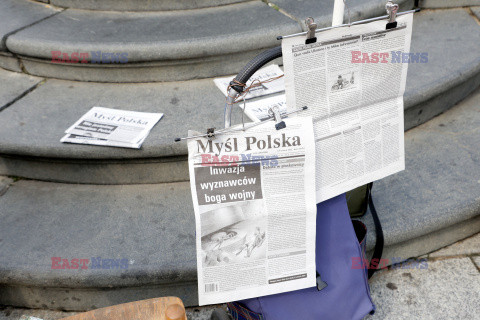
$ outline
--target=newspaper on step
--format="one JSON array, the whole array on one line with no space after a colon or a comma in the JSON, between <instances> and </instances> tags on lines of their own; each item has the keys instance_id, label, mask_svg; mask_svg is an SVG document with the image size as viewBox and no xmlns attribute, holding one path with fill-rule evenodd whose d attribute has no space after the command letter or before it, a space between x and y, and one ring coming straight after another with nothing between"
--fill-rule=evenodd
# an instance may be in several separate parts
<instances>
[{"instance_id":1,"label":"newspaper on step","mask_svg":"<svg viewBox=\"0 0 480 320\"><path fill-rule=\"evenodd\" d=\"M252 88L246 95L244 99L249 99L275 93L280 92L285 90L283 77L263 84L257 87ZM284 74L278 65L273 64L265 67L257 71L250 79L247 83L247 87L251 85L253 81L257 80L262 81L282 76ZM231 82L235 76L230 76L229 77L217 78L213 81L226 97L227 95L227 89Z\"/></svg>"},{"instance_id":2,"label":"newspaper on step","mask_svg":"<svg viewBox=\"0 0 480 320\"><path fill-rule=\"evenodd\" d=\"M163 113L151 113L130 111L98 107L93 107L74 124L65 131L66 135L60 140L62 142L119 147L132 148L140 148L142 144L155 124L163 117Z\"/></svg>"},{"instance_id":3,"label":"newspaper on step","mask_svg":"<svg viewBox=\"0 0 480 320\"><path fill-rule=\"evenodd\" d=\"M252 120L255 122L259 122L268 119L270 116L268 112L270 108L278 107L280 114L284 114L287 113L286 98L285 94L281 94L257 100L245 102L245 105L241 102L237 104L241 109L244 109L244 113Z\"/></svg>"},{"instance_id":4,"label":"newspaper on step","mask_svg":"<svg viewBox=\"0 0 480 320\"><path fill-rule=\"evenodd\" d=\"M315 256L315 235L316 215L314 166L315 156L312 118L307 117L285 119L286 129L275 130L273 122L267 122L245 131L237 131L220 135L211 141L205 138L192 139L188 142L190 179L196 222L197 267L200 305L215 304L312 287L316 285ZM189 132L190 137L196 133Z\"/></svg>"},{"instance_id":5,"label":"newspaper on step","mask_svg":"<svg viewBox=\"0 0 480 320\"><path fill-rule=\"evenodd\" d=\"M400 171L405 168L404 137L403 97L405 89L408 61L412 30L413 13L397 17L398 26L394 29L386 30L386 20L333 29L316 34L317 42L305 45L305 36L285 38L282 43L285 78L286 101L289 109L308 106L308 110L300 115L312 116L314 121L316 158L317 203L357 187Z\"/></svg>"}]
</instances>

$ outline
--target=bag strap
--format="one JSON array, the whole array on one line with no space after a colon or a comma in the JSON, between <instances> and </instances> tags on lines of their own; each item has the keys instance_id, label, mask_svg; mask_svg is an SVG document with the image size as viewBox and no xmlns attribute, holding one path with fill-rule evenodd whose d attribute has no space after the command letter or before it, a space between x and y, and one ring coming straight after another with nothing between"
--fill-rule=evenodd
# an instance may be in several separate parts
<instances>
[{"instance_id":1,"label":"bag strap","mask_svg":"<svg viewBox=\"0 0 480 320\"><path fill-rule=\"evenodd\" d=\"M378 266L382 256L384 244L384 236L382 227L376 210L374 205L373 200L371 193L371 188L369 188L368 197L368 202L373 219L375 227L376 237L376 241L373 255L368 270L368 278L369 280L378 269ZM372 262L376 260L376 266L374 269Z\"/></svg>"}]
</instances>

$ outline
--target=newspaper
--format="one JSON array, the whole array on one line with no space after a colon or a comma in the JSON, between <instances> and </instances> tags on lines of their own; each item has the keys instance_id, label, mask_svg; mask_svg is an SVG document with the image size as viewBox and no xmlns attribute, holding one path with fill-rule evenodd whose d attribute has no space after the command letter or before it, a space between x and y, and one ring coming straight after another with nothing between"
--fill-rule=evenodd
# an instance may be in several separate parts
<instances>
[{"instance_id":1,"label":"newspaper","mask_svg":"<svg viewBox=\"0 0 480 320\"><path fill-rule=\"evenodd\" d=\"M257 122L267 119L270 116L268 112L269 108L278 107L280 114L284 114L287 112L286 99L285 94L281 94L274 96L265 98L253 101L249 101L244 104L240 102L237 104L252 121Z\"/></svg>"},{"instance_id":2,"label":"newspaper","mask_svg":"<svg viewBox=\"0 0 480 320\"><path fill-rule=\"evenodd\" d=\"M301 289L316 286L315 255L315 233L316 217L314 168L315 156L312 118L285 118L286 128L278 131L274 129L274 123L270 121L245 131L241 130L220 135L211 141L204 138L193 139L188 142L190 179L196 222L196 234L199 305L214 304ZM189 132L190 137L196 132Z\"/></svg>"},{"instance_id":3,"label":"newspaper","mask_svg":"<svg viewBox=\"0 0 480 320\"><path fill-rule=\"evenodd\" d=\"M143 143L148 134L148 133L136 143L129 143L111 140L106 139L83 136L72 134L68 134L62 137L60 141L65 143L84 144L104 146L120 147L127 148L132 148L139 149Z\"/></svg>"},{"instance_id":4,"label":"newspaper","mask_svg":"<svg viewBox=\"0 0 480 320\"><path fill-rule=\"evenodd\" d=\"M245 94L245 99L249 99L283 91L285 90L283 77L263 84L257 87L250 89L249 93ZM263 81L273 78L281 76L284 74L278 65L272 64L261 69L256 72L250 79L247 83L247 86L251 85L252 82L256 80ZM231 82L235 76L228 76L230 77L218 78L214 79L214 82L219 89L227 96L227 89Z\"/></svg>"},{"instance_id":5,"label":"newspaper","mask_svg":"<svg viewBox=\"0 0 480 320\"><path fill-rule=\"evenodd\" d=\"M62 142L110 146L134 148L139 148L155 124L163 117L163 113L154 113L138 112L98 107L93 107L74 124L65 131L66 135L60 140Z\"/></svg>"},{"instance_id":6,"label":"newspaper","mask_svg":"<svg viewBox=\"0 0 480 320\"><path fill-rule=\"evenodd\" d=\"M408 63L404 63L403 52L408 56L411 38L413 14L397 16L398 27L394 29L386 30L386 21L379 21L355 26L338 28L318 33L316 43L305 45L305 35L283 39L282 47L285 75L286 99L288 108L309 107L308 111L298 116L308 115L314 118L316 157L317 203L357 187L400 171L405 167L404 150L403 94L405 90Z\"/></svg>"}]
</instances>

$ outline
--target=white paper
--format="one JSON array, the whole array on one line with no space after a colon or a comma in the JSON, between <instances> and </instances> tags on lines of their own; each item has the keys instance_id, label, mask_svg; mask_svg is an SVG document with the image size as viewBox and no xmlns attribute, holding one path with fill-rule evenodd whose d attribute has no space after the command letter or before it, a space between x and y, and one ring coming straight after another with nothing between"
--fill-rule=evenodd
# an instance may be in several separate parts
<instances>
[{"instance_id":1,"label":"white paper","mask_svg":"<svg viewBox=\"0 0 480 320\"><path fill-rule=\"evenodd\" d=\"M111 140L104 139L91 137L82 136L71 134L67 134L63 137L62 137L60 141L65 143L82 144L94 145L105 146L117 147L130 148L139 149L148 135L148 133L144 137L140 139L138 143L128 143Z\"/></svg>"},{"instance_id":2,"label":"white paper","mask_svg":"<svg viewBox=\"0 0 480 320\"><path fill-rule=\"evenodd\" d=\"M286 128L277 131L271 121L246 130L219 135L211 142L204 138L188 140L189 165L191 188L195 213L198 280L200 305L221 303L312 287L316 285L315 250L315 232L316 218L314 162L315 153L312 118L285 118ZM190 137L196 133L189 132Z\"/></svg>"},{"instance_id":3,"label":"white paper","mask_svg":"<svg viewBox=\"0 0 480 320\"><path fill-rule=\"evenodd\" d=\"M244 99L249 99L266 95L283 91L285 89L283 77L272 81L265 83L260 86L251 89ZM247 87L251 85L253 81L258 80L263 81L283 75L283 71L279 67L278 65L273 64L265 67L257 71L250 79L247 83ZM227 95L227 89L231 82L236 76L228 76L230 77L218 78L214 79L214 82L226 97Z\"/></svg>"},{"instance_id":4,"label":"white paper","mask_svg":"<svg viewBox=\"0 0 480 320\"><path fill-rule=\"evenodd\" d=\"M65 131L65 133L94 138L105 139L109 141L115 141L130 144L137 144L141 139L146 137L155 124L162 118L163 113L151 113L130 111L97 107L93 107L73 125Z\"/></svg>"},{"instance_id":5,"label":"white paper","mask_svg":"<svg viewBox=\"0 0 480 320\"><path fill-rule=\"evenodd\" d=\"M403 95L405 88L408 64L404 63L392 62L394 52L409 53L412 29L413 13L397 17L398 26L394 29L386 30L386 20L365 24L339 28L317 33L317 43L305 45L305 36L287 38L282 41L287 107L294 109L308 105L308 110L297 116L312 116L314 120L316 152L317 203L368 183L405 169L404 138ZM361 52L361 61L367 61L362 54L367 53L369 63L353 63L353 52ZM381 53L385 59L378 59ZM385 58L385 53L389 53L389 58Z\"/></svg>"},{"instance_id":6,"label":"white paper","mask_svg":"<svg viewBox=\"0 0 480 320\"><path fill-rule=\"evenodd\" d=\"M241 102L237 104L241 109L245 108L245 113L249 118L255 122L258 122L267 119L269 116L268 110L274 107L278 107L280 114L284 114L287 112L286 99L285 94L280 94L275 96L264 98L258 100L245 102L245 106Z\"/></svg>"}]
</instances>

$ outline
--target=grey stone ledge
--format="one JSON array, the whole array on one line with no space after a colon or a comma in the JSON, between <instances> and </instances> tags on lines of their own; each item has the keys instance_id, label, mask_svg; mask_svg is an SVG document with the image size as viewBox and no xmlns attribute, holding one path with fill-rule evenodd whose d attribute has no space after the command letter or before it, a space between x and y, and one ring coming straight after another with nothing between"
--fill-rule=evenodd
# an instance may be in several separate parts
<instances>
[{"instance_id":1,"label":"grey stone ledge","mask_svg":"<svg viewBox=\"0 0 480 320\"><path fill-rule=\"evenodd\" d=\"M50 3L60 7L109 11L155 11L178 10L196 9L208 7L212 7L237 3L241 2L252 1L250 0L203 0L199 1L183 0L105 0L50 0Z\"/></svg>"},{"instance_id":2,"label":"grey stone ledge","mask_svg":"<svg viewBox=\"0 0 480 320\"><path fill-rule=\"evenodd\" d=\"M7 191L11 184L13 183L13 179L12 179L8 177L0 176L0 196L4 195Z\"/></svg>"},{"instance_id":3,"label":"grey stone ledge","mask_svg":"<svg viewBox=\"0 0 480 320\"><path fill-rule=\"evenodd\" d=\"M6 51L6 38L13 33L57 13L59 10L45 4L24 0L3 0L0 4L0 52Z\"/></svg>"},{"instance_id":4,"label":"grey stone ledge","mask_svg":"<svg viewBox=\"0 0 480 320\"><path fill-rule=\"evenodd\" d=\"M189 59L225 55L271 47L277 45L276 35L298 32L301 27L294 21L259 1L254 1L227 6L183 11L155 12L115 12L68 9L55 16L36 24L34 28L27 28L7 38L7 46L10 51L20 55L48 60L52 61L52 51L59 51L63 53L100 51L104 53L127 53L129 62L178 61Z\"/></svg>"},{"instance_id":5,"label":"grey stone ledge","mask_svg":"<svg viewBox=\"0 0 480 320\"><path fill-rule=\"evenodd\" d=\"M445 246L433 233L469 220L474 229L464 229L465 232L458 232L454 242L479 231L480 226L478 218L480 214L480 178L478 169L480 162L480 135L478 134L480 126L480 89L476 93L443 114L407 132L405 138L406 170L374 183L373 198L384 228L386 247L402 243L408 244L412 239L431 234L425 240L432 240L429 246L415 249L415 256L427 253ZM367 249L372 250L375 240L373 222L369 214L362 219L373 234L367 238Z\"/></svg>"},{"instance_id":6,"label":"grey stone ledge","mask_svg":"<svg viewBox=\"0 0 480 320\"><path fill-rule=\"evenodd\" d=\"M0 111L11 104L17 99L31 89L36 85L43 80L42 78L34 77L19 73L10 72L0 69L0 83L2 84L0 87Z\"/></svg>"},{"instance_id":7,"label":"grey stone ledge","mask_svg":"<svg viewBox=\"0 0 480 320\"><path fill-rule=\"evenodd\" d=\"M419 7L424 8L434 9L437 8L450 8L459 7L476 6L480 5L480 2L477 0L419 0Z\"/></svg>"},{"instance_id":8,"label":"grey stone ledge","mask_svg":"<svg viewBox=\"0 0 480 320\"><path fill-rule=\"evenodd\" d=\"M279 0L268 0L268 2L276 6L281 10L298 21L301 22L305 32L306 28L303 22L307 17L313 17L319 27L327 27L331 25L334 1L303 0L301 1ZM344 18L344 22L346 23L350 20L352 22L361 20L373 17L386 15L385 5L387 1L381 0L348 0L346 3ZM414 5L414 0L398 0L394 2L400 5L399 12L412 9ZM350 13L350 18L348 15L348 10Z\"/></svg>"},{"instance_id":9,"label":"grey stone ledge","mask_svg":"<svg viewBox=\"0 0 480 320\"><path fill-rule=\"evenodd\" d=\"M110 82L139 82L184 80L217 76L237 72L237 65L244 65L256 52L279 44L275 37L300 31L301 25L260 1L244 2L230 5L196 10L161 12L126 12L90 11L70 9L8 39L8 49L20 56L28 72L35 75L72 80ZM51 63L52 51L59 51L67 53L100 51L110 53L128 53L128 64L100 65L86 66L85 64ZM384 14L384 0L355 0L351 5L350 11L352 21ZM307 12L314 11L318 25L323 26L330 25L333 1L306 1L294 7ZM410 9L413 5L412 0L400 1L402 8ZM78 2L87 5L106 2L93 0ZM177 21L187 21L186 28L177 28ZM59 28L63 30L61 34L56 33ZM85 32L78 33L79 28Z\"/></svg>"}]
</instances>

